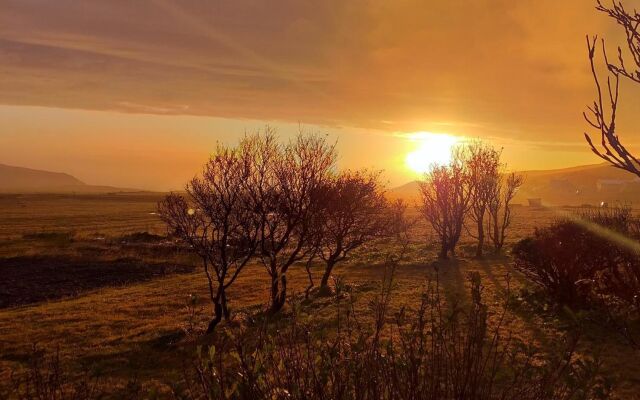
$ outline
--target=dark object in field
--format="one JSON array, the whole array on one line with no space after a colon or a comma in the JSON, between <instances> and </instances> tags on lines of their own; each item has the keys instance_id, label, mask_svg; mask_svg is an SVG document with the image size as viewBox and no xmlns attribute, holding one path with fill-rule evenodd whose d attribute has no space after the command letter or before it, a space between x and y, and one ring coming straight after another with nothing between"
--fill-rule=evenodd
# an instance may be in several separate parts
<instances>
[{"instance_id":1,"label":"dark object in field","mask_svg":"<svg viewBox=\"0 0 640 400\"><path fill-rule=\"evenodd\" d=\"M51 242L69 242L73 241L75 235L74 232L35 232L33 233L27 233L22 235L23 239L28 240L35 240Z\"/></svg>"},{"instance_id":2,"label":"dark object in field","mask_svg":"<svg viewBox=\"0 0 640 400\"><path fill-rule=\"evenodd\" d=\"M121 240L126 243L160 243L168 239L164 236L153 234L145 231L143 232L137 232L125 235L121 237Z\"/></svg>"},{"instance_id":3,"label":"dark object in field","mask_svg":"<svg viewBox=\"0 0 640 400\"><path fill-rule=\"evenodd\" d=\"M169 274L180 273L187 273L193 271L193 266L164 263L149 264L136 259L125 259L110 261L96 261L92 260L57 257L36 256L0 259L0 271L2 275L0 282L0 308L4 308L75 296L83 292L108 286L117 286L149 280Z\"/></svg>"}]
</instances>

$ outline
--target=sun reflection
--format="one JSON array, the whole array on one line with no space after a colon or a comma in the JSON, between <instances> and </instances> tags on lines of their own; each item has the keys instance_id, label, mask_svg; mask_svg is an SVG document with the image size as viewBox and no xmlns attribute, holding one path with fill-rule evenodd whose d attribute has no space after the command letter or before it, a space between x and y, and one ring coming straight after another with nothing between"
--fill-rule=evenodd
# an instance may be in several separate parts
<instances>
[{"instance_id":1,"label":"sun reflection","mask_svg":"<svg viewBox=\"0 0 640 400\"><path fill-rule=\"evenodd\" d=\"M405 136L410 140L416 143L417 147L415 150L407 154L405 161L407 167L414 172L419 173L425 173L433 164L442 165L449 163L451 156L451 151L454 146L462 140L458 137L448 134L427 132L416 132Z\"/></svg>"}]
</instances>

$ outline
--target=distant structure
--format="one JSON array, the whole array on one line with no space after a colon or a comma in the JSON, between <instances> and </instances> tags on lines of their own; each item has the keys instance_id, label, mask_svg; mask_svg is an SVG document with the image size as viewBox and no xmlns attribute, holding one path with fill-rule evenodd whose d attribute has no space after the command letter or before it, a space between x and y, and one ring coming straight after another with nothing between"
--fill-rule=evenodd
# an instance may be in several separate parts
<instances>
[{"instance_id":1,"label":"distant structure","mask_svg":"<svg viewBox=\"0 0 640 400\"><path fill-rule=\"evenodd\" d=\"M623 180L615 179L598 179L596 183L597 190L600 192L618 192L622 190L627 182Z\"/></svg>"},{"instance_id":2,"label":"distant structure","mask_svg":"<svg viewBox=\"0 0 640 400\"><path fill-rule=\"evenodd\" d=\"M529 208L530 207L535 207L537 208L542 207L542 202L541 198L530 198L532 199L528 199Z\"/></svg>"},{"instance_id":3,"label":"distant structure","mask_svg":"<svg viewBox=\"0 0 640 400\"><path fill-rule=\"evenodd\" d=\"M636 178L632 180L612 179L598 179L596 183L596 187L598 192L605 193L619 193L623 191L632 191L640 189L640 178Z\"/></svg>"}]
</instances>

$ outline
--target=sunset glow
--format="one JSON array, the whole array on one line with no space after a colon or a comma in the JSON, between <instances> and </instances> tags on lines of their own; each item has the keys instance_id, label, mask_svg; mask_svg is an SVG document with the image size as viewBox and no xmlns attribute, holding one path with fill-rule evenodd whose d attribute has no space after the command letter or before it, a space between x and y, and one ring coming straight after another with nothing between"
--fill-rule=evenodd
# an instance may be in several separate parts
<instances>
[{"instance_id":1,"label":"sunset glow","mask_svg":"<svg viewBox=\"0 0 640 400\"><path fill-rule=\"evenodd\" d=\"M425 173L433 164L442 165L447 164L450 160L451 150L456 144L460 142L460 138L448 134L425 132L418 132L413 134L409 135L409 139L415 142L416 149L408 154L405 159L406 165L410 170L416 173Z\"/></svg>"},{"instance_id":2,"label":"sunset glow","mask_svg":"<svg viewBox=\"0 0 640 400\"><path fill-rule=\"evenodd\" d=\"M516 170L559 168L591 163L594 155L584 146L582 110L592 99L592 80L585 54L584 35L588 32L607 34L614 40L615 26L594 12L592 1L579 0L494 3L481 1L437 2L429 5L417 0L394 2L259 2L242 0L213 2L172 2L165 0L142 0L134 2L39 2L9 1L0 12L0 164L68 173L91 184L150 190L177 190L197 172L217 142L232 144L245 134L270 124L286 142L299 128L328 135L342 153L340 168L383 170L391 186L401 185L427 169L429 164L447 162L448 149L457 137L472 136L504 148L504 161ZM629 100L616 125L634 127L640 104ZM422 137L409 138L411 131ZM625 88L624 96L635 95Z\"/></svg>"}]
</instances>

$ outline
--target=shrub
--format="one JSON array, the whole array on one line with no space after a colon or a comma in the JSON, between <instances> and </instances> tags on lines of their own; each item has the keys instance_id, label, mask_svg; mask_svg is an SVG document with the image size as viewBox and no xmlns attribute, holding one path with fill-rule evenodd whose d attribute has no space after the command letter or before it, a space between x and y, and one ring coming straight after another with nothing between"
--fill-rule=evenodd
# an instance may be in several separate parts
<instances>
[{"instance_id":1,"label":"shrub","mask_svg":"<svg viewBox=\"0 0 640 400\"><path fill-rule=\"evenodd\" d=\"M574 217L564 218L543 229L536 229L534 235L519 242L514 248L515 266L534 282L543 287L553 300L561 304L577 307L593 306L597 302L605 302L610 306L615 304L637 308L640 291L640 253L637 241L639 221L625 208L591 210L583 212Z\"/></svg>"},{"instance_id":2,"label":"shrub","mask_svg":"<svg viewBox=\"0 0 640 400\"><path fill-rule=\"evenodd\" d=\"M33 345L28 361L25 367L19 370L13 371L8 382L0 383L0 398L7 399L32 400L87 400L101 398L102 388L99 384L97 376L86 371L80 376L73 377L63 368L58 350L50 354L46 354L43 350Z\"/></svg>"},{"instance_id":3,"label":"shrub","mask_svg":"<svg viewBox=\"0 0 640 400\"><path fill-rule=\"evenodd\" d=\"M369 304L370 317L355 311L353 288L348 285L336 285L335 318L328 327L313 325L313 317L306 318L301 303L293 303L291 316L265 316L261 323L250 322L238 328L224 327L215 338L215 345L198 348L196 359L186 359L184 379L166 382L173 390L173 399L219 399L420 399L528 400L551 399L606 399L610 397L610 385L599 373L600 362L584 357L573 357L579 338L575 335L567 336L545 354L512 338L506 325L507 304L491 310L483 300L481 282L477 274L470 278L470 305L445 304L437 280L426 286L416 310L403 307L394 312L390 307L392 279L385 279L376 297ZM143 385L131 380L123 389L112 388L110 392L90 373L73 376L64 370L57 353L47 356L34 347L33 355L26 368L15 371L5 391L0 381L0 398L14 399L81 400L108 398L158 398L153 386L145 396Z\"/></svg>"},{"instance_id":4,"label":"shrub","mask_svg":"<svg viewBox=\"0 0 640 400\"><path fill-rule=\"evenodd\" d=\"M488 321L491 312L482 299L482 287L477 276L471 279L471 305L465 308L457 304L444 305L437 283L429 285L423 294L420 306L412 312L404 308L393 314L389 308L391 282L387 281L370 307L374 324L362 325L363 315L357 316L351 303L340 305L341 299L353 296L336 293L335 329L330 332L313 328L300 312L300 307L295 307L292 316L275 327L265 324L255 329L247 328L224 335L207 350L201 349L192 374L186 377L186 384L176 397L252 399L565 399L601 399L609 397L609 385L598 374L599 364L591 359L574 360L573 351L577 342L577 337L568 337L561 348L555 350L552 356L539 353L529 346L513 341L504 332L505 306L493 318L497 323L490 325Z\"/></svg>"}]
</instances>

